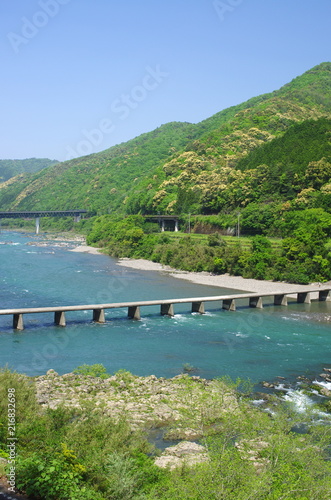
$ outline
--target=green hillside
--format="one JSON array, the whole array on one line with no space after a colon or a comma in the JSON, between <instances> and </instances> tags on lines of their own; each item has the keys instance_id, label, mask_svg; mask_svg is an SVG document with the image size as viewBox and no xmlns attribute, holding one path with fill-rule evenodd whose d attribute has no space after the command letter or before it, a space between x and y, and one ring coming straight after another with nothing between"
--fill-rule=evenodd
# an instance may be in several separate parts
<instances>
[{"instance_id":1,"label":"green hillside","mask_svg":"<svg viewBox=\"0 0 331 500\"><path fill-rule=\"evenodd\" d=\"M35 158L29 158L31 159L15 160L0 160L0 182L4 182L13 177L19 174L26 173L30 173L37 172L45 168L58 163L58 160L53 160L42 158L43 159Z\"/></svg>"},{"instance_id":2,"label":"green hillside","mask_svg":"<svg viewBox=\"0 0 331 500\"><path fill-rule=\"evenodd\" d=\"M192 124L175 122L164 125L153 131L99 153L57 164L56 166L33 175L23 176L0 186L0 206L4 209L53 209L55 204L58 209L66 209L75 206L88 209L90 213L106 213L110 210L119 210L124 207L123 201L129 191L133 190L137 181L152 174L153 170L175 152L182 149L191 140L195 138Z\"/></svg>"},{"instance_id":3,"label":"green hillside","mask_svg":"<svg viewBox=\"0 0 331 500\"><path fill-rule=\"evenodd\" d=\"M331 111L331 102L330 98L331 88L331 82L330 78L331 64L330 62L325 62L309 70L302 75L296 78L289 83L283 86L280 90L275 93L279 96L287 98L306 106L316 107L322 111Z\"/></svg>"},{"instance_id":4,"label":"green hillside","mask_svg":"<svg viewBox=\"0 0 331 500\"><path fill-rule=\"evenodd\" d=\"M315 152L312 157L307 153L300 167L302 176L309 162L329 157L327 139L323 139L319 145L318 136L327 123L318 119L331 117L331 63L322 63L272 93L255 97L244 103L224 110L197 124L175 122L166 124L153 131L99 153L58 164L34 174L23 174L0 185L0 209L53 209L55 204L60 210L77 206L87 209L92 215L114 212L131 213L186 212L207 214L245 206L252 201L261 200L265 194L252 195L249 191L264 182L264 172L260 165L267 164L266 168L286 176L288 167L293 168L294 149L290 162L286 162L281 143L273 142L281 139L287 131L307 137L313 130L316 138L313 148ZM295 196L300 190L298 186L283 198ZM303 124L303 129L290 128L296 124ZM318 120L316 128L311 120ZM296 146L296 151L301 152L301 146ZM267 144L271 149L260 148ZM283 166L275 168L275 162ZM290 136L284 140L291 142ZM275 160L279 152L281 157Z\"/></svg>"},{"instance_id":5,"label":"green hillside","mask_svg":"<svg viewBox=\"0 0 331 500\"><path fill-rule=\"evenodd\" d=\"M254 98L237 107L226 110L197 125L202 133L198 140L192 142L187 148L158 169L154 178L139 185L128 201L127 206L130 213L145 212L170 212L216 213L223 209L246 206L250 201L255 201L260 197L247 193L247 179L255 192L256 185L265 184L264 175L260 172L251 172L246 175L237 167L255 151L255 166L265 163L263 156L259 161L260 147L267 144L272 144L275 139L280 138L294 125L325 117L330 118L329 102L331 97L331 63L324 63L309 71L273 93ZM320 140L316 137L313 159L318 160L329 155L324 149L327 141L323 140L320 146L315 145ZM304 128L302 134L309 135L309 126L318 135L319 131L311 125L307 125L308 129ZM279 161L277 155L280 149L273 146L274 163ZM309 159L301 169L308 166ZM301 129L293 130L294 135ZM289 196L296 195L292 190ZM303 103L298 99L302 95ZM207 126L212 129L207 132ZM302 149L299 145L297 151Z\"/></svg>"},{"instance_id":6,"label":"green hillside","mask_svg":"<svg viewBox=\"0 0 331 500\"><path fill-rule=\"evenodd\" d=\"M331 119L321 118L317 120L309 120L293 125L281 136L256 148L238 162L236 166L237 172L237 177L234 182L228 184L225 197L228 204L244 206L252 201L264 202L292 200L294 204L302 193L318 196L316 206L321 206L323 195L329 192L329 187L331 172Z\"/></svg>"},{"instance_id":7,"label":"green hillside","mask_svg":"<svg viewBox=\"0 0 331 500\"><path fill-rule=\"evenodd\" d=\"M316 120L308 120L290 127L282 136L262 145L251 152L244 158L238 162L237 168L241 170L253 169L262 164L266 164L279 174L284 173L289 168L295 169L298 172L302 173L310 161L317 161L324 157L331 161L331 120L324 118Z\"/></svg>"}]
</instances>

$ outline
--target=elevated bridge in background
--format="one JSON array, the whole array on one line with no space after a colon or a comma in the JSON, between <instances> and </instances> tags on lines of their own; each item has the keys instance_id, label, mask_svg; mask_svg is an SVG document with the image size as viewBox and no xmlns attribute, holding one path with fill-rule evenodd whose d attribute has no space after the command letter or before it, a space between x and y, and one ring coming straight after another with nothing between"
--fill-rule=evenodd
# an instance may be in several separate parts
<instances>
[{"instance_id":1,"label":"elevated bridge in background","mask_svg":"<svg viewBox=\"0 0 331 500\"><path fill-rule=\"evenodd\" d=\"M65 210L49 211L45 210L35 211L0 211L0 225L1 223L1 219L16 218L23 218L28 219L35 218L36 222L36 234L39 234L40 226L40 217L74 217L74 222L79 222L81 218L82 214L86 214L88 211L81 209L73 209L71 210Z\"/></svg>"},{"instance_id":2,"label":"elevated bridge in background","mask_svg":"<svg viewBox=\"0 0 331 500\"><path fill-rule=\"evenodd\" d=\"M161 232L164 232L166 227L166 222L170 222L173 223L173 230L178 233L179 228L178 224L179 218L179 216L173 215L144 215L145 220L148 221L152 222L156 222L160 225Z\"/></svg>"}]
</instances>

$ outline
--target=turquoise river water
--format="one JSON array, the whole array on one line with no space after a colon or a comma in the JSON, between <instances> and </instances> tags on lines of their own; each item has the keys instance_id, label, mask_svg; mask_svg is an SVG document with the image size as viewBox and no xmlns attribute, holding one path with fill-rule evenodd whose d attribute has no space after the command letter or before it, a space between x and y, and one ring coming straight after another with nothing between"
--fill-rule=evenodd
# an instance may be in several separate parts
<instances>
[{"instance_id":1,"label":"turquoise river water","mask_svg":"<svg viewBox=\"0 0 331 500\"><path fill-rule=\"evenodd\" d=\"M246 303L238 303L236 313L222 310L219 303L206 303L206 315L190 314L190 304L175 307L176 315L172 318L160 316L159 307L141 308L142 320L136 321L126 319L126 309L110 310L106 312L106 325L92 323L92 311L67 313L67 327L53 326L53 314L24 315L25 330L20 332L12 330L12 316L0 316L0 367L5 365L29 375L41 375L51 368L62 374L70 371L82 364L102 363L110 374L120 369L126 369L137 375L174 376L182 372L185 363L195 368L193 374L208 378L223 376L248 378L255 383L281 376L290 381L301 375L313 376L331 365L331 303L297 304L293 302L287 307L274 306L270 303L261 310L250 309ZM73 243L62 244L29 234L2 231L0 235L0 308L28 307L115 302L153 299L220 295L230 290L197 285L156 271L141 271L119 266L116 260L106 256L72 252Z\"/></svg>"}]
</instances>

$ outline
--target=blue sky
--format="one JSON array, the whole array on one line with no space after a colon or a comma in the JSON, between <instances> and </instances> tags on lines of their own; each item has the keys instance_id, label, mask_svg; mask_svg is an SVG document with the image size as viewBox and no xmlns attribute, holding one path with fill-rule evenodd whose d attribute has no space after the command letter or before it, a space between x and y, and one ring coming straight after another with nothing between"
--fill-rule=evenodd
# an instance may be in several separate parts
<instances>
[{"instance_id":1,"label":"blue sky","mask_svg":"<svg viewBox=\"0 0 331 500\"><path fill-rule=\"evenodd\" d=\"M0 155L2 159L40 157L62 160L102 150L130 139L170 121L186 121L196 123L227 107L240 103L254 96L274 90L321 62L330 61L330 38L331 0L180 0L157 1L153 0L127 0L123 2L108 0L0 0L0 58L1 64L0 95L1 117L0 134L1 140Z\"/></svg>"}]
</instances>

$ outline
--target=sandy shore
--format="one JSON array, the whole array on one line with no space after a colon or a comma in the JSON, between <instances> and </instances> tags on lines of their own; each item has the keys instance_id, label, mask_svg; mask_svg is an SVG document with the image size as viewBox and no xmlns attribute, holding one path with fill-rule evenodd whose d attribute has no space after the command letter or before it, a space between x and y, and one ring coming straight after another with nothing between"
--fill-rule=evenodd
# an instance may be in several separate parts
<instances>
[{"instance_id":1,"label":"sandy shore","mask_svg":"<svg viewBox=\"0 0 331 500\"><path fill-rule=\"evenodd\" d=\"M205 272L190 272L182 271L157 263L143 259L138 259L122 258L118 260L117 265L145 271L154 271L165 272L175 278L187 280L197 284L212 286L250 292L272 293L277 292L299 292L304 289L317 289L330 288L331 282L325 284L315 283L308 285L291 284L282 282L276 282L252 279L248 279L238 276L231 276L227 274L219 275L215 275ZM101 249L85 245L79 245L70 251L96 254L102 255ZM312 298L317 298L317 293L312 293Z\"/></svg>"},{"instance_id":2,"label":"sandy shore","mask_svg":"<svg viewBox=\"0 0 331 500\"><path fill-rule=\"evenodd\" d=\"M143 270L148 270L166 272L175 278L184 279L199 284L219 287L251 292L259 292L264 293L283 292L285 293L289 291L293 292L302 290L303 289L330 288L330 284L321 284L301 285L293 284L252 279L247 279L237 276L231 276L227 274L221 275L213 275L209 273L203 272L198 273L181 271L172 268L161 264L142 259L133 259L123 258L119 260L118 265ZM315 298L313 293L312 298Z\"/></svg>"},{"instance_id":3,"label":"sandy shore","mask_svg":"<svg viewBox=\"0 0 331 500\"><path fill-rule=\"evenodd\" d=\"M73 252L78 252L94 254L101 254L101 250L98 248L93 247L86 245L80 245L70 250Z\"/></svg>"}]
</instances>

